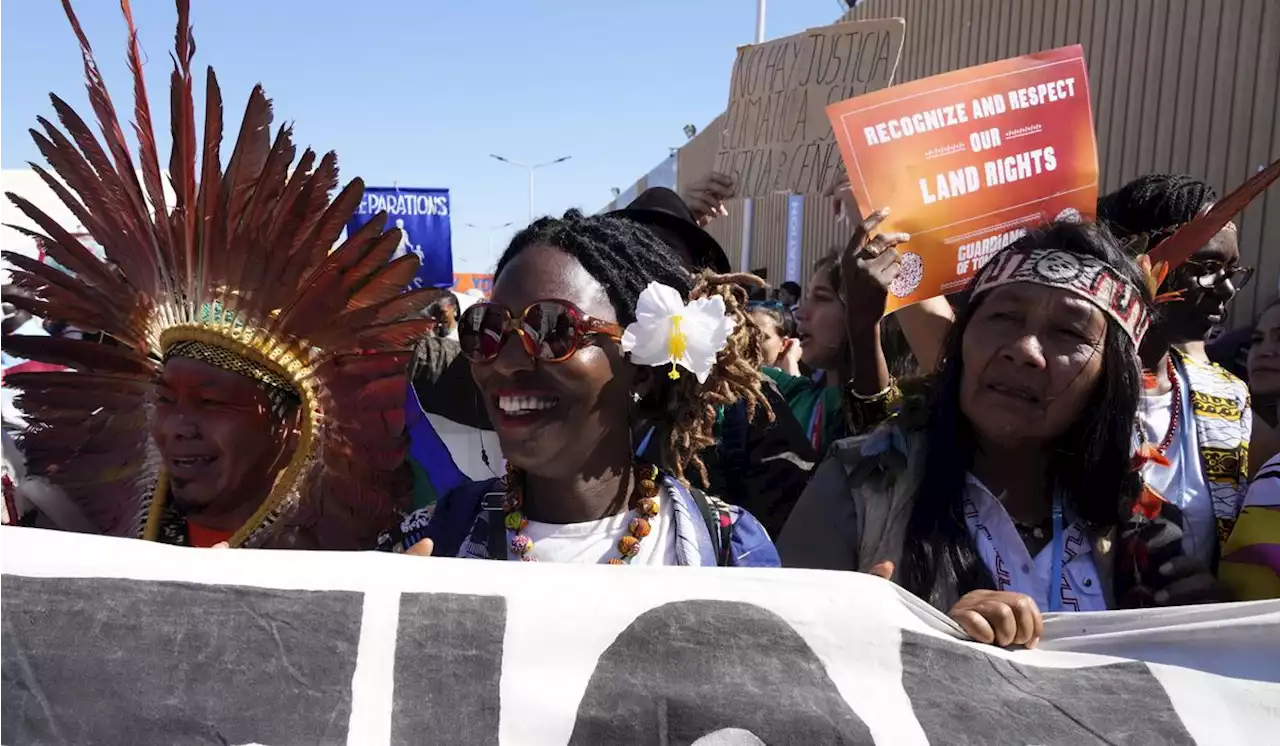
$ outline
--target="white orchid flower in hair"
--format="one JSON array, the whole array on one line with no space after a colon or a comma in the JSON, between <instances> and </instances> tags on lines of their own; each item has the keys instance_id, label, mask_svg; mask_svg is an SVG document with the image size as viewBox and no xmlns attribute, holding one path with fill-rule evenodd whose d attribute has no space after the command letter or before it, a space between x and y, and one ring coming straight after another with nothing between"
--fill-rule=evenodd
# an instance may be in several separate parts
<instances>
[{"instance_id":1,"label":"white orchid flower in hair","mask_svg":"<svg viewBox=\"0 0 1280 746\"><path fill-rule=\"evenodd\" d=\"M622 350L629 355L634 364L658 367L671 365L669 376L672 380L680 378L679 367L693 373L699 383L705 383L735 326L735 320L726 316L726 307L722 297L700 298L685 304L676 289L658 282L651 282L637 300L636 321L626 327L621 343Z\"/></svg>"}]
</instances>

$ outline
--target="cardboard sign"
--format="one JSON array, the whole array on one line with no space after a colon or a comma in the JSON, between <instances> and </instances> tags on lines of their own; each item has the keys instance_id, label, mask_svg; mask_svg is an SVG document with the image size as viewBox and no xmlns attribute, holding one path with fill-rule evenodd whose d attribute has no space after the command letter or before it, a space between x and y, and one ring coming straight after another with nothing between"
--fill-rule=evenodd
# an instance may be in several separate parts
<instances>
[{"instance_id":1,"label":"cardboard sign","mask_svg":"<svg viewBox=\"0 0 1280 746\"><path fill-rule=\"evenodd\" d=\"M737 184L736 198L756 198L778 193L819 193L842 172L840 156L825 109L831 104L889 86L899 61L906 25L901 18L838 24L818 28L762 44L740 47L732 75L730 96L713 170L732 176Z\"/></svg>"},{"instance_id":2,"label":"cardboard sign","mask_svg":"<svg viewBox=\"0 0 1280 746\"><path fill-rule=\"evenodd\" d=\"M227 744L753 744L1070 744L1099 742L1101 734L1131 734L1122 743L1267 743L1280 731L1280 602L1219 604L1128 612L1049 614L1037 650L1007 649L967 642L950 619L889 582L866 574L799 570L587 566L429 558L373 553L187 549L139 541L7 527L0 530L4 627L0 742L159 745L215 742Z\"/></svg>"},{"instance_id":3,"label":"cardboard sign","mask_svg":"<svg viewBox=\"0 0 1280 746\"><path fill-rule=\"evenodd\" d=\"M1076 45L935 76L833 105L827 109L859 205L867 213L888 206L893 212L879 230L912 234L910 243L902 247L902 272L890 291L889 311L924 299L964 289L975 272L995 254L1037 224L1068 217L1092 218L1097 210L1098 162L1083 49Z\"/></svg>"}]
</instances>

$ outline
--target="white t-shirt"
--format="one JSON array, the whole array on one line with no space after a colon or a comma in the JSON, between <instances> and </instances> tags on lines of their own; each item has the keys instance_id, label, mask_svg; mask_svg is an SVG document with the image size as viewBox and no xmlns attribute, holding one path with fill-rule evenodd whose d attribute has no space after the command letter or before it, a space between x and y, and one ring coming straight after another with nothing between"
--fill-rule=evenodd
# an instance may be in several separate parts
<instances>
[{"instance_id":1,"label":"white t-shirt","mask_svg":"<svg viewBox=\"0 0 1280 746\"><path fill-rule=\"evenodd\" d=\"M617 547L619 541L627 532L630 521L638 515L632 509L608 518L574 524L549 524L530 520L522 533L534 542L532 557L541 562L589 564L601 564L610 559L620 557ZM641 540L638 554L632 559L631 564L675 566L677 562L674 522L674 496L664 489L659 500L659 516L650 520L651 533ZM519 560L518 556L509 551L509 560Z\"/></svg>"},{"instance_id":2,"label":"white t-shirt","mask_svg":"<svg viewBox=\"0 0 1280 746\"><path fill-rule=\"evenodd\" d=\"M1217 531L1212 499L1202 468L1195 425L1192 419L1189 389L1185 376L1178 372L1181 410L1177 431L1165 455L1171 465L1167 467L1149 462L1144 468L1143 477L1149 485L1184 513L1183 551L1209 566L1216 551ZM1139 415L1147 441L1158 446L1168 433L1172 413L1173 391L1160 395L1143 395Z\"/></svg>"}]
</instances>

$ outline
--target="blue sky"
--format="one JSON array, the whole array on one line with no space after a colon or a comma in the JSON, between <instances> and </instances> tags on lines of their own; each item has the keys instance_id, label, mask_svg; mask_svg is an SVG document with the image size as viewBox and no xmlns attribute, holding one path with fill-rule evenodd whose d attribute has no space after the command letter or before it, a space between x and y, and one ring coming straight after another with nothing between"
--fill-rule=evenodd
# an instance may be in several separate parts
<instances>
[{"instance_id":1,"label":"blue sky","mask_svg":"<svg viewBox=\"0 0 1280 746\"><path fill-rule=\"evenodd\" d=\"M493 254L486 249L487 233L462 226L526 222L528 196L524 171L487 158L490 152L530 163L571 155L572 160L537 172L535 211L557 214L574 205L592 212L611 200L610 187L625 188L684 140L681 129L687 122L702 127L724 108L736 46L753 40L756 4L750 0L705 0L484 2L480 0L191 0L199 70L212 63L222 88L230 142L252 85L261 81L275 104L276 122L295 121L295 142L322 151L337 150L344 180L359 175L372 185L449 187L452 191L455 271L487 271L515 228L495 232ZM77 45L58 1L10 0L0 16L0 164L14 169L40 157L27 133L38 115L53 116L46 94L54 90L89 118ZM158 141L167 164L168 78L176 12L170 0L133 0L135 19L149 63L145 68L155 121L167 124ZM130 83L124 56L125 28L117 1L79 0L75 5L119 110L132 112ZM835 21L842 9L838 0L772 0L768 9L766 36L774 38ZM196 98L203 99L203 72Z\"/></svg>"}]
</instances>

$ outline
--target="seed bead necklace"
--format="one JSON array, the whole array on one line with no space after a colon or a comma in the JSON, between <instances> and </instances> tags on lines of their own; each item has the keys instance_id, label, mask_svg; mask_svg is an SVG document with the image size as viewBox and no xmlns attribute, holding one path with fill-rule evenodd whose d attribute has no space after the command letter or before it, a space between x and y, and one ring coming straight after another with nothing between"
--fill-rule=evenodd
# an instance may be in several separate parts
<instances>
[{"instance_id":1,"label":"seed bead necklace","mask_svg":"<svg viewBox=\"0 0 1280 746\"><path fill-rule=\"evenodd\" d=\"M638 477L632 499L633 503L632 510L637 514L629 521L626 533L618 541L616 548L620 556L607 560L607 564L616 565L630 564L639 551L641 542L652 530L651 521L659 514L658 485L659 472L655 466L645 463L636 463L634 469ZM532 554L534 541L522 533L529 521L523 514L524 488L524 476L508 465L507 482L508 487L503 505L505 513L504 524L507 530L511 551L523 561L530 562L538 560Z\"/></svg>"}]
</instances>

